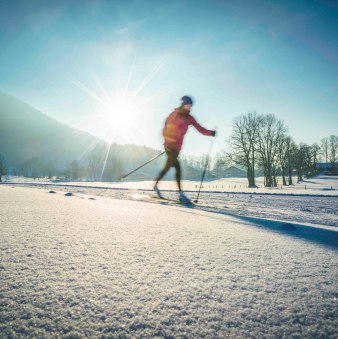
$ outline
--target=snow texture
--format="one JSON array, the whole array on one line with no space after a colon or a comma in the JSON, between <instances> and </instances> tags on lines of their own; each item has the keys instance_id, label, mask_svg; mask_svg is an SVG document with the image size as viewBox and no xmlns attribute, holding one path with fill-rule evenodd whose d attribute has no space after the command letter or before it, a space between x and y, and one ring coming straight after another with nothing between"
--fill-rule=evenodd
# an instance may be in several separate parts
<instances>
[{"instance_id":1,"label":"snow texture","mask_svg":"<svg viewBox=\"0 0 338 339\"><path fill-rule=\"evenodd\" d=\"M75 338L92 337L145 338L154 337L177 338L271 337L282 338L337 338L337 332L338 230L333 227L318 227L246 217L206 212L197 208L166 206L138 201L118 200L104 197L83 195L72 191L73 195L65 196L64 190L54 190L56 194L49 194L49 189L35 189L16 186L0 185L0 247L1 251L0 274L0 337L52 337Z\"/></svg>"}]
</instances>

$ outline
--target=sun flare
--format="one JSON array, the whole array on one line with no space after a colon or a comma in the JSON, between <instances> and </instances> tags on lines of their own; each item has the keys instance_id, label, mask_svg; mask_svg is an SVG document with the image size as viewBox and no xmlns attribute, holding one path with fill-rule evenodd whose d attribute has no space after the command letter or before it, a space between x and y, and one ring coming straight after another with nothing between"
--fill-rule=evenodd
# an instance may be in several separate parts
<instances>
[{"instance_id":1,"label":"sun flare","mask_svg":"<svg viewBox=\"0 0 338 339\"><path fill-rule=\"evenodd\" d=\"M118 98L112 98L106 106L99 102L97 107L97 111L92 122L94 130L100 131L100 136L110 142L117 140L123 140L126 142L131 142L134 135L137 129L137 122L140 118L140 111L135 104L133 105L126 101Z\"/></svg>"},{"instance_id":2,"label":"sun flare","mask_svg":"<svg viewBox=\"0 0 338 339\"><path fill-rule=\"evenodd\" d=\"M86 120L87 130L110 143L116 142L124 144L131 143L138 143L137 137L144 134L140 127L143 119L154 110L150 108L151 98L143 98L140 94L128 93L127 89L124 91L114 91L112 94L100 84L100 92L94 92L82 83L76 83L85 93L89 95L95 100L96 108L91 115L82 116L85 122Z\"/></svg>"},{"instance_id":3,"label":"sun flare","mask_svg":"<svg viewBox=\"0 0 338 339\"><path fill-rule=\"evenodd\" d=\"M77 81L73 81L74 84L90 97L94 100L96 108L91 115L82 116L87 122L87 131L97 136L96 140L86 148L81 156L83 158L92 151L101 140L105 140L108 144L106 158L103 165L102 173L103 173L111 146L115 142L121 144L139 144L143 142L147 136L146 129L149 125L148 121L151 120L151 115L157 110L152 108L155 96L145 97L140 94L143 90L166 63L166 57L160 59L154 67L144 78L138 87L131 89L132 78L134 67L134 62L131 66L124 89L119 90L107 88L103 85L97 76L93 75L96 90L92 89L81 82Z\"/></svg>"},{"instance_id":4,"label":"sun flare","mask_svg":"<svg viewBox=\"0 0 338 339\"><path fill-rule=\"evenodd\" d=\"M167 56L162 56L146 76L142 80L139 86L133 88L133 75L135 62L132 63L126 81L125 86L118 90L114 89L106 88L95 74L92 77L95 84L96 90L92 89L79 81L74 81L75 85L96 101L96 110L93 115L88 116L88 130L99 137L111 143L115 142L127 144L133 143L138 144L146 134L142 129L142 125L144 126L146 120L155 110L150 107L156 95L149 97L144 97L141 93L154 77L162 68L166 64Z\"/></svg>"}]
</instances>

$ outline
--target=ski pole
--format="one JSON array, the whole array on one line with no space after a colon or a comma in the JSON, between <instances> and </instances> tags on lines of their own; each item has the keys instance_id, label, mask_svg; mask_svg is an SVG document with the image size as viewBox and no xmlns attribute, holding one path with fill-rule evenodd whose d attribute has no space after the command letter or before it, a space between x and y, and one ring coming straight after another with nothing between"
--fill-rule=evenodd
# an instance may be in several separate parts
<instances>
[{"instance_id":1,"label":"ski pole","mask_svg":"<svg viewBox=\"0 0 338 339\"><path fill-rule=\"evenodd\" d=\"M196 200L193 202L198 203L198 199L200 194L201 186L202 188L202 183L203 183L207 168L209 163L209 159L211 152L214 140L214 138L213 137L210 143L208 152L204 168L202 175L202 176L198 193Z\"/></svg>"},{"instance_id":2,"label":"ski pole","mask_svg":"<svg viewBox=\"0 0 338 339\"><path fill-rule=\"evenodd\" d=\"M128 173L118 178L119 181L125 178L138 170L152 161L159 157L165 153L165 151L164 151L159 154L155 156L140 166Z\"/></svg>"}]
</instances>

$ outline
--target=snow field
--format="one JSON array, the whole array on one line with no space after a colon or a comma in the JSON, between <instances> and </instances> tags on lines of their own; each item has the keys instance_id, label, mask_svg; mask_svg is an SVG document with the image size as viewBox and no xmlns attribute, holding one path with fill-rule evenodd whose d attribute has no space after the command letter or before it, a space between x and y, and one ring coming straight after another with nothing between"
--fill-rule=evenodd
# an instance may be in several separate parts
<instances>
[{"instance_id":1,"label":"snow field","mask_svg":"<svg viewBox=\"0 0 338 339\"><path fill-rule=\"evenodd\" d=\"M240 215L244 216L286 221L310 224L332 226L338 226L338 195L324 195L323 193L319 195L297 194L272 194L236 192L229 193L210 191L202 191L199 197L198 204L195 209L231 215ZM102 183L93 186L76 184L26 183L10 183L2 185L22 186L69 192L94 197L98 196L112 198L130 200L140 200L160 204L170 204L167 202L150 199L154 192L152 189L143 189L137 188L139 183L135 183L134 188L128 188L106 187ZM164 190L161 194L170 199L178 199L178 195L177 190ZM190 199L195 200L197 196L197 191L189 191L185 193Z\"/></svg>"},{"instance_id":2,"label":"snow field","mask_svg":"<svg viewBox=\"0 0 338 339\"><path fill-rule=\"evenodd\" d=\"M309 195L334 196L338 196L338 176L318 176L314 178L306 179L303 182L297 183L297 177L293 178L294 185L286 186L281 186L282 179L278 177L278 187L270 188L264 186L264 178L260 177L256 178L257 188L247 188L248 183L246 178L226 178L210 181L205 181L202 186L201 192L217 192L236 193L259 194ZM63 186L81 186L85 188L102 188L152 190L154 185L154 181L123 181L119 182L54 182L54 183ZM10 183L43 184L53 184L51 180L38 179L32 182L32 179L19 177L8 177L6 181ZM200 185L200 181L182 180L182 186L184 190L193 192L199 190ZM177 190L177 186L175 181L165 180L160 182L159 187L163 190L170 191Z\"/></svg>"},{"instance_id":3,"label":"snow field","mask_svg":"<svg viewBox=\"0 0 338 339\"><path fill-rule=\"evenodd\" d=\"M49 195L47 190L16 187L0 186L0 217L1 239L0 330L3 337L62 337L67 338L98 337L232 337L291 337L337 338L336 320L338 315L337 299L338 257L338 233L333 228L323 229L282 223L264 222L189 209L98 197L92 200L80 195L66 197L61 190ZM323 232L323 241L319 242L305 235L312 231L318 236Z\"/></svg>"}]
</instances>

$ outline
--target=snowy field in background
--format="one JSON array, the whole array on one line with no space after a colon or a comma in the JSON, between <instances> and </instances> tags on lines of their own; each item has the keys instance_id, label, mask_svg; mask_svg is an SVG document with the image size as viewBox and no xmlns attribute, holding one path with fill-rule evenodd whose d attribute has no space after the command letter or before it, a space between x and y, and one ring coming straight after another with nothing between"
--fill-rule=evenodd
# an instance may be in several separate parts
<instances>
[{"instance_id":1,"label":"snowy field in background","mask_svg":"<svg viewBox=\"0 0 338 339\"><path fill-rule=\"evenodd\" d=\"M53 195L49 187L22 187L18 185L0 185L0 247L1 251L0 274L0 332L2 337L52 337L75 338L94 337L147 338L151 337L220 338L228 337L245 338L337 338L338 298L337 286L338 276L338 228L283 222L245 216L206 212L198 206L191 208L126 200L129 194L147 197L146 191L89 189L59 186ZM119 199L100 197L98 192L109 194L127 194ZM292 196L267 196L288 201ZM332 202L337 197L318 197ZM228 195L232 198L251 195ZM74 194L66 196L70 188Z\"/></svg>"},{"instance_id":2,"label":"snowy field in background","mask_svg":"<svg viewBox=\"0 0 338 339\"><path fill-rule=\"evenodd\" d=\"M319 176L315 178L307 179L297 184L297 177L293 178L294 185L290 186L281 186L282 179L278 177L278 187L272 188L268 188L264 187L264 178L260 177L256 178L256 182L257 188L247 188L247 178L227 178L211 181L203 182L202 191L247 193L280 194L296 194L329 195L334 195L338 196L338 176ZM105 182L55 182L43 179L38 179L34 181L30 178L16 177L7 177L4 182L23 183L51 183L63 185L77 185L95 187L120 188L133 189L148 190L153 189L154 181L138 181L140 182L126 181L109 183ZM189 191L197 191L200 186L200 182L183 180L182 183L183 189ZM159 185L161 189L170 191L178 189L175 181L162 181Z\"/></svg>"}]
</instances>

